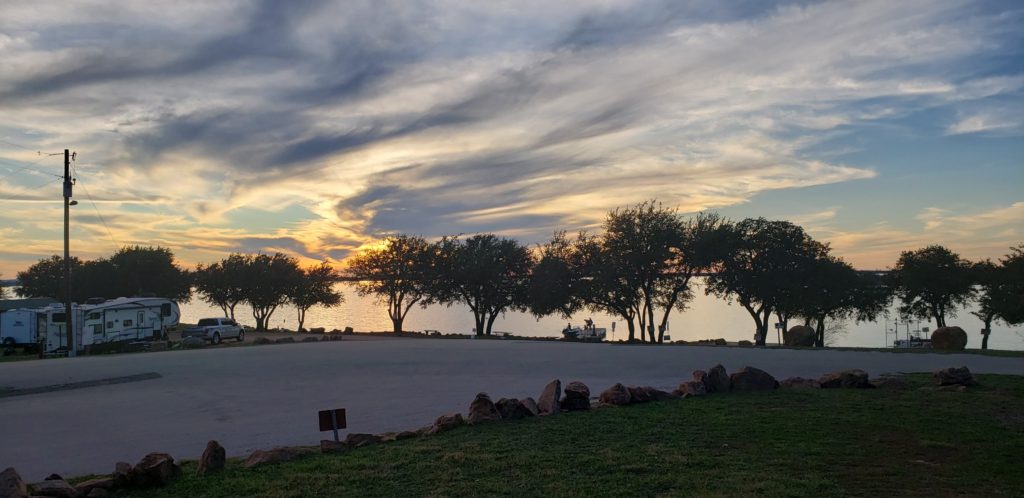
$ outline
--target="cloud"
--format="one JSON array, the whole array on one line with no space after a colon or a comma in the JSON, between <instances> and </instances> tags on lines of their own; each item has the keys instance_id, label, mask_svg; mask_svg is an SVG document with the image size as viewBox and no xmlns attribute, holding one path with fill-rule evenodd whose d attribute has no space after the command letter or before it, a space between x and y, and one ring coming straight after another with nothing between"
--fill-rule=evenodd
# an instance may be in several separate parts
<instances>
[{"instance_id":1,"label":"cloud","mask_svg":"<svg viewBox=\"0 0 1024 498\"><path fill-rule=\"evenodd\" d=\"M594 227L609 209L655 197L688 212L741 204L766 191L873 180L881 174L875 167L843 161L845 152L871 146L853 142L831 143L860 124L904 120L923 109L939 110L946 134L1018 134L1023 75L971 64L982 57L1019 59L1021 9L987 9L968 2L802 2L714 4L653 0L594 2L502 1L464 4L427 1L375 2L150 2L140 5L95 1L80 3L11 0L0 7L0 133L43 151L77 145L79 175L117 241L157 241L181 248L191 262L214 258L224 251L276 248L311 259L338 258L386 233L411 232L429 235L496 230L535 242L557 228ZM231 226L232 213L302 205L310 217L282 227ZM45 199L22 175L0 186L3 209ZM96 220L83 218L83 226L102 236Z\"/></svg>"}]
</instances>

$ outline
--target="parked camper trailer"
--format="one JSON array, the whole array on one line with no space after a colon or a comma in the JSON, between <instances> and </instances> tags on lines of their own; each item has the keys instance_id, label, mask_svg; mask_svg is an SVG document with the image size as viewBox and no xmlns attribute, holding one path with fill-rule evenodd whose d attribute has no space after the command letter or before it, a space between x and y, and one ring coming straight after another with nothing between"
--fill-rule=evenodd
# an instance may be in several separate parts
<instances>
[{"instance_id":1,"label":"parked camper trailer","mask_svg":"<svg viewBox=\"0 0 1024 498\"><path fill-rule=\"evenodd\" d=\"M56 303L47 307L33 310L36 314L38 332L44 339L44 351L48 353L67 349L67 321L65 305ZM82 306L72 303L71 322L74 329L76 350L82 350L87 343L91 343L91 336L84 331L82 326L83 318Z\"/></svg>"},{"instance_id":2,"label":"parked camper trailer","mask_svg":"<svg viewBox=\"0 0 1024 498\"><path fill-rule=\"evenodd\" d=\"M158 339L166 336L168 330L178 324L181 311L175 302L162 298L134 298L119 298L92 305L85 306L84 326L87 335L91 337L91 344L97 344L126 341Z\"/></svg>"},{"instance_id":3,"label":"parked camper trailer","mask_svg":"<svg viewBox=\"0 0 1024 498\"><path fill-rule=\"evenodd\" d=\"M5 347L23 346L29 348L37 348L41 330L45 333L45 322L38 319L39 314L36 310L22 309L0 311L0 343Z\"/></svg>"}]
</instances>

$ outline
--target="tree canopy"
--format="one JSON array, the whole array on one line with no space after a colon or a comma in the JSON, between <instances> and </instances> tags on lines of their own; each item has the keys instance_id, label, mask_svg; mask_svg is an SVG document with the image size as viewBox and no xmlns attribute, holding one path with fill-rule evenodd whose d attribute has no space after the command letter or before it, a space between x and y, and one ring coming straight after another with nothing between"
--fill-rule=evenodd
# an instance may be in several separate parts
<instances>
[{"instance_id":1,"label":"tree canopy","mask_svg":"<svg viewBox=\"0 0 1024 498\"><path fill-rule=\"evenodd\" d=\"M278 252L272 255L260 254L246 256L246 270L245 301L251 308L251 312L256 324L256 330L267 330L272 315L276 309L290 301L290 294L296 287L303 276L297 260L293 257Z\"/></svg>"},{"instance_id":2,"label":"tree canopy","mask_svg":"<svg viewBox=\"0 0 1024 498\"><path fill-rule=\"evenodd\" d=\"M194 281L197 290L205 302L220 307L225 315L235 320L235 309L237 305L245 300L247 289L247 273L250 258L241 254L232 254L223 260L207 265L197 265Z\"/></svg>"},{"instance_id":3,"label":"tree canopy","mask_svg":"<svg viewBox=\"0 0 1024 498\"><path fill-rule=\"evenodd\" d=\"M937 327L946 326L946 316L955 316L957 309L966 305L974 295L974 272L971 264L947 248L937 245L932 245L921 249L902 252L890 275L892 283L901 302L900 314L925 319L934 319Z\"/></svg>"},{"instance_id":4,"label":"tree canopy","mask_svg":"<svg viewBox=\"0 0 1024 498\"><path fill-rule=\"evenodd\" d=\"M338 276L329 263L323 262L319 265L306 269L302 269L293 289L289 293L289 302L296 307L299 332L303 330L307 311L311 308L318 305L328 307L337 306L345 300L342 293L335 289L335 285L338 281Z\"/></svg>"},{"instance_id":5,"label":"tree canopy","mask_svg":"<svg viewBox=\"0 0 1024 498\"><path fill-rule=\"evenodd\" d=\"M357 280L355 285L357 293L362 296L375 295L379 303L387 305L389 318L393 326L393 332L399 335L402 331L404 320L412 307L426 298L436 279L434 273L434 254L436 247L421 237L406 235L396 235L385 238L379 246L362 252L349 259L346 274Z\"/></svg>"}]
</instances>

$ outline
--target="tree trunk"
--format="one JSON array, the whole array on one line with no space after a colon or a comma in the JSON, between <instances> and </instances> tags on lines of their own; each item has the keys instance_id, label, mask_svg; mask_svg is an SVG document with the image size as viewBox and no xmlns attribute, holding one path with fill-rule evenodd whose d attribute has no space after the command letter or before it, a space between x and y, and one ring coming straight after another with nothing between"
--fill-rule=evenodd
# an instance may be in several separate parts
<instances>
[{"instance_id":1,"label":"tree trunk","mask_svg":"<svg viewBox=\"0 0 1024 498\"><path fill-rule=\"evenodd\" d=\"M628 342L635 342L635 325L632 317L623 316L626 322L628 327L628 331L629 335Z\"/></svg>"},{"instance_id":2,"label":"tree trunk","mask_svg":"<svg viewBox=\"0 0 1024 498\"><path fill-rule=\"evenodd\" d=\"M476 327L475 330L475 336L483 336L485 329L485 318L484 313L474 310L474 318Z\"/></svg>"},{"instance_id":3,"label":"tree trunk","mask_svg":"<svg viewBox=\"0 0 1024 498\"><path fill-rule=\"evenodd\" d=\"M298 311L298 315L297 319L298 323L298 331L302 333L304 326L304 322L307 309L301 307L297 307Z\"/></svg>"},{"instance_id":4,"label":"tree trunk","mask_svg":"<svg viewBox=\"0 0 1024 498\"><path fill-rule=\"evenodd\" d=\"M652 297L649 291L645 295L645 306L647 313L647 326L650 343L662 342L655 336L655 330L654 313Z\"/></svg>"},{"instance_id":5,"label":"tree trunk","mask_svg":"<svg viewBox=\"0 0 1024 498\"><path fill-rule=\"evenodd\" d=\"M818 317L815 331L816 337L816 347L824 347L825 345L824 337L825 329L825 317Z\"/></svg>"},{"instance_id":6,"label":"tree trunk","mask_svg":"<svg viewBox=\"0 0 1024 498\"><path fill-rule=\"evenodd\" d=\"M238 303L236 302L237 303L230 304L228 308L230 315L229 315L232 320L236 319L235 318L235 307L236 307Z\"/></svg>"},{"instance_id":7,"label":"tree trunk","mask_svg":"<svg viewBox=\"0 0 1024 498\"><path fill-rule=\"evenodd\" d=\"M498 313L493 311L487 321L486 332L488 336L492 335L492 331L493 325L497 317Z\"/></svg>"},{"instance_id":8,"label":"tree trunk","mask_svg":"<svg viewBox=\"0 0 1024 498\"><path fill-rule=\"evenodd\" d=\"M985 350L988 349L988 342L991 331L991 325L993 320L993 316L986 316L984 320L985 327L982 333L983 335L981 349Z\"/></svg>"}]
</instances>

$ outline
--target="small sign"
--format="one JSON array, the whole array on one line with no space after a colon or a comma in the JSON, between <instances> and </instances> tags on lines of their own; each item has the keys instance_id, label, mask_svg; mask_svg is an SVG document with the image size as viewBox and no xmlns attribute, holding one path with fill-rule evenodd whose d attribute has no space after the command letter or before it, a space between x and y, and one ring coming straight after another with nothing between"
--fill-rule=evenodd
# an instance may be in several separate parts
<instances>
[{"instance_id":1,"label":"small sign","mask_svg":"<svg viewBox=\"0 0 1024 498\"><path fill-rule=\"evenodd\" d=\"M338 430L346 428L346 410L342 407L341 409L325 410L318 411L319 425L320 431L333 431L334 439L336 441L340 441L339 437Z\"/></svg>"}]
</instances>

